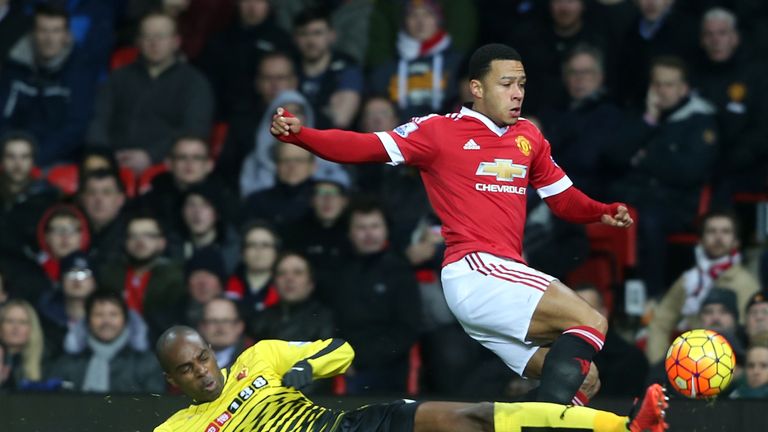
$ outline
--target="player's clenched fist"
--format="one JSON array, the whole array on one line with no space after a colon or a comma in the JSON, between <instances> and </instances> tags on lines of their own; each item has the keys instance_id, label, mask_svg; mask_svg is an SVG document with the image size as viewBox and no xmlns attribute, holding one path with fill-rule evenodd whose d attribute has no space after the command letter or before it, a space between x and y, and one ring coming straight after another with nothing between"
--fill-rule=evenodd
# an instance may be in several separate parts
<instances>
[{"instance_id":1,"label":"player's clenched fist","mask_svg":"<svg viewBox=\"0 0 768 432\"><path fill-rule=\"evenodd\" d=\"M284 107L278 107L272 121L270 131L274 136L287 136L292 133L295 134L299 133L301 126L301 121L283 108Z\"/></svg>"},{"instance_id":2,"label":"player's clenched fist","mask_svg":"<svg viewBox=\"0 0 768 432\"><path fill-rule=\"evenodd\" d=\"M601 222L607 225L626 228L631 226L633 224L633 220L629 214L627 207L623 205L618 205L616 208L616 212L614 215L608 214L604 214L601 218Z\"/></svg>"}]
</instances>

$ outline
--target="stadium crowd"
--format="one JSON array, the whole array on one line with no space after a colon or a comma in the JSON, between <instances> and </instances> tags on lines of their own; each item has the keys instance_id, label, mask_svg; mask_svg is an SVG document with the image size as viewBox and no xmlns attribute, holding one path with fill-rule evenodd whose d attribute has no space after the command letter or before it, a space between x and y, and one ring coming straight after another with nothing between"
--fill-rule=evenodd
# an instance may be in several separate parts
<instances>
[{"instance_id":1,"label":"stadium crowd","mask_svg":"<svg viewBox=\"0 0 768 432\"><path fill-rule=\"evenodd\" d=\"M444 243L417 172L410 167L344 166L319 159L301 148L276 141L268 129L276 107L285 107L309 126L373 132L392 129L415 116L452 112L468 100L466 56L484 42L504 42L520 50L529 80L523 115L537 123L551 142L554 157L581 189L595 198L628 202L637 219L636 263L606 285L594 272L578 279L596 251L588 228L557 220L535 194L530 194L524 251L530 266L562 279L612 322L603 352L596 359L605 396L636 396L648 381L665 379L661 362L671 339L686 329L704 327L724 333L736 351L740 375L727 397L768 399L768 251L754 239L767 229L756 224L753 215L768 202L768 68L768 2L753 0L0 0L0 390L5 391L61 391L103 393L170 393L151 348L162 331L178 322L200 329L224 368L254 341L271 338L297 341L340 337L352 343L357 357L343 380L315 384L313 391L353 394L433 393L465 397L513 397L530 387L461 330L442 298L439 275ZM642 286L640 298L625 294L625 280Z\"/></svg>"}]
</instances>

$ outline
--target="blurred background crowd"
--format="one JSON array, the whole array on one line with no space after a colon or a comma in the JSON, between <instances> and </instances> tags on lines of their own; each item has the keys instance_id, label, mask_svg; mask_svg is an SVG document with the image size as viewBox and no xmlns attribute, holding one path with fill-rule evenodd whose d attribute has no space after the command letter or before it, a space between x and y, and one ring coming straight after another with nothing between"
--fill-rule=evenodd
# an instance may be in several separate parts
<instances>
[{"instance_id":1,"label":"blurred background crowd","mask_svg":"<svg viewBox=\"0 0 768 432\"><path fill-rule=\"evenodd\" d=\"M768 397L768 208L768 84L763 60L768 58L768 1L747 0L0 0L0 390L5 391L60 391L102 393L170 393L151 349L156 338L167 327L178 322L198 328L211 344L221 367L226 367L247 347L259 339L310 340L340 336L356 347L355 363L344 377L316 385L313 392L340 394L437 394L461 397L515 397L536 383L515 378L498 359L464 334L443 301L439 278L444 241L416 170L374 165L344 166L319 159L302 149L275 141L268 129L275 107L284 106L309 126L373 132L392 129L415 116L453 111L469 100L466 59L482 43L505 42L520 51L529 80L523 114L539 126L552 144L553 156L581 189L597 199L628 202L638 224L629 231L559 222L533 193L529 199L524 252L530 266L561 278L613 322L598 360L604 396L638 395L645 382L664 379L660 363L672 338L686 329L704 327L724 333L734 347L739 365L738 378L727 397Z\"/></svg>"}]
</instances>

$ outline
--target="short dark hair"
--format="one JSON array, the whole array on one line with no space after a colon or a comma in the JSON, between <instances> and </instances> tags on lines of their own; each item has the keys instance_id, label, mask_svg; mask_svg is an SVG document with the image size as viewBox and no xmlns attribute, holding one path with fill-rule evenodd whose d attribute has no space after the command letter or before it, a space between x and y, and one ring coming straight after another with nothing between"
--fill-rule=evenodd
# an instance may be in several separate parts
<instances>
[{"instance_id":1,"label":"short dark hair","mask_svg":"<svg viewBox=\"0 0 768 432\"><path fill-rule=\"evenodd\" d=\"M205 149L206 154L210 159L211 155L211 151L210 146L205 138L197 135L191 134L179 134L174 137L168 156L170 158L172 158L177 147L182 141L187 141L200 142Z\"/></svg>"},{"instance_id":2,"label":"short dark hair","mask_svg":"<svg viewBox=\"0 0 768 432\"><path fill-rule=\"evenodd\" d=\"M587 55L593 58L595 62L596 62L601 73L604 73L604 55L601 49L600 49L595 46L585 43L579 43L569 51L567 53L563 61L563 68L566 68L568 63L577 56L582 55Z\"/></svg>"},{"instance_id":3,"label":"short dark hair","mask_svg":"<svg viewBox=\"0 0 768 432\"><path fill-rule=\"evenodd\" d=\"M275 247L278 251L281 246L281 239L277 232L277 231L273 224L265 220L259 219L247 221L241 228L240 233L242 248L245 248L246 244L246 238L249 233L255 229L259 229L267 231L272 235L275 240Z\"/></svg>"},{"instance_id":4,"label":"short dark hair","mask_svg":"<svg viewBox=\"0 0 768 432\"><path fill-rule=\"evenodd\" d=\"M300 258L306 264L310 280L315 281L315 271L311 262L306 256L301 253L294 250L288 250L280 254L275 261L274 265L273 274L276 274L279 264L287 258L292 256Z\"/></svg>"},{"instance_id":5,"label":"short dark hair","mask_svg":"<svg viewBox=\"0 0 768 432\"><path fill-rule=\"evenodd\" d=\"M707 224L711 219L718 218L726 218L730 220L733 226L735 235L738 237L740 230L740 224L737 215L733 211L726 209L716 209L708 212L701 217L699 225L699 233L700 237L703 236Z\"/></svg>"},{"instance_id":6,"label":"short dark hair","mask_svg":"<svg viewBox=\"0 0 768 432\"><path fill-rule=\"evenodd\" d=\"M150 220L154 221L157 226L161 236L166 238L166 230L163 223L159 217L150 209L146 208L140 208L132 213L128 216L125 226L127 231L130 228L131 224L139 220Z\"/></svg>"},{"instance_id":7,"label":"short dark hair","mask_svg":"<svg viewBox=\"0 0 768 432\"><path fill-rule=\"evenodd\" d=\"M85 308L87 323L89 323L93 309L93 308L97 302L111 302L118 306L121 310L125 319L125 324L127 327L129 318L127 305L121 294L116 292L102 289L103 290L98 290L93 293L86 299Z\"/></svg>"},{"instance_id":8,"label":"short dark hair","mask_svg":"<svg viewBox=\"0 0 768 432\"><path fill-rule=\"evenodd\" d=\"M173 16L166 12L161 9L154 9L141 16L139 23L139 29L138 33L140 34L141 27L144 23L144 22L153 17L162 17L168 19L172 23L174 35L179 35L179 25L177 19Z\"/></svg>"},{"instance_id":9,"label":"short dark hair","mask_svg":"<svg viewBox=\"0 0 768 432\"><path fill-rule=\"evenodd\" d=\"M520 54L513 48L507 45L495 43L481 46L472 55L469 61L469 67L468 76L470 80L477 80L481 79L490 71L492 61L497 60L507 60L522 61Z\"/></svg>"},{"instance_id":10,"label":"short dark hair","mask_svg":"<svg viewBox=\"0 0 768 432\"><path fill-rule=\"evenodd\" d=\"M659 67L665 67L675 69L681 73L681 77L684 82L689 82L689 74L688 67L684 60L679 57L675 56L658 56L653 59L651 63L650 71L652 72L654 68Z\"/></svg>"},{"instance_id":11,"label":"short dark hair","mask_svg":"<svg viewBox=\"0 0 768 432\"><path fill-rule=\"evenodd\" d=\"M0 138L0 156L4 156L6 147L10 142L15 141L21 141L29 143L31 150L33 159L36 157L38 149L37 141L35 137L29 133L22 131L17 130L13 130L3 134Z\"/></svg>"},{"instance_id":12,"label":"short dark hair","mask_svg":"<svg viewBox=\"0 0 768 432\"><path fill-rule=\"evenodd\" d=\"M258 77L261 73L261 69L264 64L268 61L273 59L280 58L284 59L290 64L293 74L296 75L297 68L293 57L287 53L282 51L272 51L263 55L259 61L255 72Z\"/></svg>"},{"instance_id":13,"label":"short dark hair","mask_svg":"<svg viewBox=\"0 0 768 432\"><path fill-rule=\"evenodd\" d=\"M349 223L351 224L352 218L355 214L367 215L374 213L380 213L382 216L387 226L390 227L391 225L387 212L382 204L376 198L369 196L361 196L354 199L349 206L347 211Z\"/></svg>"},{"instance_id":14,"label":"short dark hair","mask_svg":"<svg viewBox=\"0 0 768 432\"><path fill-rule=\"evenodd\" d=\"M34 19L42 16L47 17L56 17L64 19L67 29L69 29L70 21L70 15L67 9L61 5L53 4L40 3L35 6L34 11Z\"/></svg>"},{"instance_id":15,"label":"short dark hair","mask_svg":"<svg viewBox=\"0 0 768 432\"><path fill-rule=\"evenodd\" d=\"M117 173L110 169L106 168L101 168L95 170L86 172L80 177L79 186L79 191L83 193L87 184L90 180L101 180L105 179L110 178L114 179L116 186L121 193L124 194L126 193L125 186L120 178Z\"/></svg>"},{"instance_id":16,"label":"short dark hair","mask_svg":"<svg viewBox=\"0 0 768 432\"><path fill-rule=\"evenodd\" d=\"M315 21L324 21L331 29L332 23L330 13L326 8L320 7L310 7L297 14L294 20L294 30L305 26Z\"/></svg>"}]
</instances>

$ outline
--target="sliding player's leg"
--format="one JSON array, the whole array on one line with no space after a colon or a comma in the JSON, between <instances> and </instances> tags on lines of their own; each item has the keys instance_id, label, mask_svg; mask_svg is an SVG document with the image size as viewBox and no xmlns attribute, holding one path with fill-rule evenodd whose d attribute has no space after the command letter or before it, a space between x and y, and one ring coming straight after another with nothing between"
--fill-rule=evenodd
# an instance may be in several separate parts
<instances>
[{"instance_id":1,"label":"sliding player's leg","mask_svg":"<svg viewBox=\"0 0 768 432\"><path fill-rule=\"evenodd\" d=\"M526 368L527 374L535 376L539 371L541 376L541 384L538 390L538 401L565 404L573 403L582 405L586 403L586 394L577 392L592 369L592 358L602 349L607 329L607 320L579 297L569 288L558 281L552 281L538 303L528 329L527 339L536 342L554 341L540 367L536 361L539 357L534 356Z\"/></svg>"},{"instance_id":2,"label":"sliding player's leg","mask_svg":"<svg viewBox=\"0 0 768 432\"><path fill-rule=\"evenodd\" d=\"M663 390L658 384L649 387L635 415L628 417L584 407L578 407L547 403L484 403L474 404L443 402L426 402L419 405L415 415L414 432L519 432L525 428L536 428L543 431L550 427L554 430L573 429L601 432L637 432L641 431L660 432L665 430L664 414L667 404Z\"/></svg>"},{"instance_id":3,"label":"sliding player's leg","mask_svg":"<svg viewBox=\"0 0 768 432\"><path fill-rule=\"evenodd\" d=\"M583 382L577 393L577 397L579 401L592 399L599 391L601 387L601 383L599 377L599 373L595 363L591 363L589 372ZM547 347L540 347L534 354L529 361L524 372L525 377L533 379L540 379L545 359L550 349ZM538 387L530 391L521 401L537 401Z\"/></svg>"}]
</instances>

